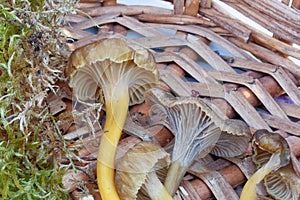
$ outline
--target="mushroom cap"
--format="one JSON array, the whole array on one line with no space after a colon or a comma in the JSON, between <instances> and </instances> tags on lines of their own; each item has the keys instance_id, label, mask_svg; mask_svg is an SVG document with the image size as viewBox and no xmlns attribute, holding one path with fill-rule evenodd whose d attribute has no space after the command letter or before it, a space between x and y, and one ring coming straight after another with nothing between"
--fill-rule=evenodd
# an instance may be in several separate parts
<instances>
[{"instance_id":1,"label":"mushroom cap","mask_svg":"<svg viewBox=\"0 0 300 200\"><path fill-rule=\"evenodd\" d=\"M264 178L264 182L267 191L270 196L277 200L298 200L300 197L300 179L296 174L291 165L287 165L268 175Z\"/></svg>"},{"instance_id":2,"label":"mushroom cap","mask_svg":"<svg viewBox=\"0 0 300 200\"><path fill-rule=\"evenodd\" d=\"M183 166L189 166L192 161L200 151L200 157L204 157L211 152L217 155L228 156L235 156L242 153L246 150L251 135L248 127L244 122L237 120L223 120L209 107L201 99L193 97L175 97L167 92L157 88L152 88L145 93L145 100L147 105L151 106L151 116L155 116L156 121L166 126L175 136L175 142L172 157L172 161L179 159Z\"/></svg>"},{"instance_id":3,"label":"mushroom cap","mask_svg":"<svg viewBox=\"0 0 300 200\"><path fill-rule=\"evenodd\" d=\"M129 102L129 106L143 102L143 93L150 88L158 85L158 72L153 55L146 49L119 38L106 38L79 48L72 52L69 58L68 64L65 71L65 75L69 81L69 85L73 88L78 99L84 101L93 101L97 100L104 103L104 99L101 98L103 93L105 94L106 88L115 89L122 87L128 88L130 101Z\"/></svg>"},{"instance_id":4,"label":"mushroom cap","mask_svg":"<svg viewBox=\"0 0 300 200\"><path fill-rule=\"evenodd\" d=\"M141 142L136 145L131 149L121 158L117 164L115 179L116 187L121 199L136 199L139 191L142 187L142 185L146 182L148 174L156 171L165 167L169 165L170 161L169 154L162 148L154 142Z\"/></svg>"},{"instance_id":5,"label":"mushroom cap","mask_svg":"<svg viewBox=\"0 0 300 200\"><path fill-rule=\"evenodd\" d=\"M268 162L272 154L280 154L280 166L278 166L278 168L284 166L288 164L290 160L290 150L288 144L284 138L280 135L275 133L272 133L264 129L260 130L258 130L254 133L252 141L253 151L254 149L254 154L252 157L253 162L260 168L261 167Z\"/></svg>"}]
</instances>

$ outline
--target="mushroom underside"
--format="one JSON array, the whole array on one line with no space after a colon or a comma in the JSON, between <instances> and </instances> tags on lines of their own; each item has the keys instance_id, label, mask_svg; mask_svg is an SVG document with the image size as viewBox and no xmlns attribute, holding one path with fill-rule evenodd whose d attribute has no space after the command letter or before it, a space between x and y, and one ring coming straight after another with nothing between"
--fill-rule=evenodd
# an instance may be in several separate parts
<instances>
[{"instance_id":1,"label":"mushroom underside","mask_svg":"<svg viewBox=\"0 0 300 200\"><path fill-rule=\"evenodd\" d=\"M151 193L158 193L154 190L158 188L153 187L153 182L158 181L160 184L160 181L157 176L157 171L164 168L168 166L170 161L169 154L164 151L161 147L156 144L152 142L141 142L128 151L119 161L117 165L115 180L117 190L122 200L123 199L135 199L139 198L147 193L148 195L150 191L143 191L142 192L143 188L147 190L151 190ZM151 185L145 186L148 182Z\"/></svg>"},{"instance_id":2,"label":"mushroom underside","mask_svg":"<svg viewBox=\"0 0 300 200\"><path fill-rule=\"evenodd\" d=\"M107 91L113 91L117 92L122 88L128 90L130 99L129 100L129 105L138 104L144 100L143 95L144 91L156 86L156 78L152 71L146 70L142 68L137 67L135 63L131 60L125 62L117 63L114 62L109 59L104 59L106 60L96 62L86 66L78 69L72 76L72 79L69 85L74 88L77 98L81 101L93 101L105 103L105 99L103 98L103 94L106 96L104 97L109 99L110 95Z\"/></svg>"},{"instance_id":3,"label":"mushroom underside","mask_svg":"<svg viewBox=\"0 0 300 200\"><path fill-rule=\"evenodd\" d=\"M296 174L293 169L291 165L290 165L283 167L278 170L275 172L271 173L265 177L264 181L268 194L277 200L298 200L300 196L300 179Z\"/></svg>"}]
</instances>

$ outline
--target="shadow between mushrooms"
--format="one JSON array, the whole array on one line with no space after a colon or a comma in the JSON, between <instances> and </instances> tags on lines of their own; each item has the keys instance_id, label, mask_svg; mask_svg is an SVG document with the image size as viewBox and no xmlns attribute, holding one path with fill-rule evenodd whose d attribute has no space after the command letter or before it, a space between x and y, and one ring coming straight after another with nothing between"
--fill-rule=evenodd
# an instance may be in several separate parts
<instances>
[{"instance_id":1,"label":"shadow between mushrooms","mask_svg":"<svg viewBox=\"0 0 300 200\"><path fill-rule=\"evenodd\" d=\"M104 200L119 199L114 183L114 168L116 149L127 114L128 106L140 103L144 100L143 93L148 89L158 84L158 73L153 55L147 50L141 47L129 43L123 39L115 38L107 38L77 49L71 54L65 74L69 81L69 85L73 88L76 98L80 101L101 102L105 104L106 110L106 120L104 128L104 133L101 139L98 156L97 165L97 176L98 184L101 196Z\"/></svg>"},{"instance_id":2,"label":"shadow between mushrooms","mask_svg":"<svg viewBox=\"0 0 300 200\"><path fill-rule=\"evenodd\" d=\"M157 124L161 124L168 128L174 135L175 144L172 152L171 163L166 179L164 183L166 188L173 197L184 175L192 163L192 162L198 153L200 157L205 157L208 153L212 153L218 156L227 157L232 157L242 154L246 149L250 140L251 135L248 126L242 121L230 119L226 120L223 120L208 107L201 99L193 97L176 97L160 89L155 88L148 90L145 94L145 100L147 104L151 106L151 117L154 125Z\"/></svg>"},{"instance_id":3,"label":"shadow between mushrooms","mask_svg":"<svg viewBox=\"0 0 300 200\"><path fill-rule=\"evenodd\" d=\"M252 157L253 162L257 165L258 170L249 178L244 187L242 191L240 199L243 200L253 200L258 199L255 189L257 184L264 180L265 184L267 188L267 192L273 196L274 195L285 197L291 194L289 190L293 190L293 185L288 186L284 180L284 178L279 174L286 173L291 173L287 168L281 168L290 164L290 152L288 144L284 138L278 134L272 133L265 130L259 130L254 133L252 141L252 145L254 153ZM299 199L299 185L298 188L298 197L295 199ZM280 168L282 169L281 172L276 170ZM291 184L295 179L290 182ZM294 199L292 198L286 198L289 199ZM286 188L291 186L291 188Z\"/></svg>"},{"instance_id":4,"label":"shadow between mushrooms","mask_svg":"<svg viewBox=\"0 0 300 200\"><path fill-rule=\"evenodd\" d=\"M115 179L117 190L122 200L145 199L149 199L142 195L145 193L153 200L172 200L172 198L158 178L157 171L168 166L170 162L170 158L168 153L162 148L158 145L153 142L141 142L133 147L133 148L127 151L125 155L121 158L117 164L116 174Z\"/></svg>"}]
</instances>

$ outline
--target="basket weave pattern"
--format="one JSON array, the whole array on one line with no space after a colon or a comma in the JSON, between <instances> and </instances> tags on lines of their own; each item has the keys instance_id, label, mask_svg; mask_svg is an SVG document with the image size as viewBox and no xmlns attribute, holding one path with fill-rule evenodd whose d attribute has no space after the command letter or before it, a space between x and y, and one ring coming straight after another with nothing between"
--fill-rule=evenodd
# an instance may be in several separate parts
<instances>
[{"instance_id":1,"label":"basket weave pattern","mask_svg":"<svg viewBox=\"0 0 300 200\"><path fill-rule=\"evenodd\" d=\"M171 3L175 6L173 10L158 7L146 6L134 6L118 5L113 1L105 1L101 3L91 0L81 0L78 7L92 18L81 15L73 15L67 16L70 25L65 27L65 33L75 41L69 46L74 49L112 35L128 39L152 51L157 62L162 86L179 96L198 96L202 98L223 118L239 118L245 121L252 130L263 129L277 132L288 138L293 137L298 139L300 135L300 92L299 88L300 66L288 58L300 59L300 50L294 47L291 43L300 44L300 11L274 0L267 1L251 0L226 0L221 2L212 0L192 1L175 0ZM182 191L174 199L207 199L214 196L218 199L239 199L234 189L245 182L254 171L255 167L249 158L243 159L237 159L228 160L220 159L208 161L210 169L204 173L200 173L190 170L188 176L181 182ZM234 17L223 4L235 9L275 34L270 36ZM216 44L230 54L213 50L212 44ZM133 32L140 37L129 38L127 32ZM294 147L295 156L300 156L299 147ZM257 187L260 194L265 195L264 187ZM167 34L160 30L173 30L172 34ZM95 28L96 34L85 30ZM207 64L211 67L202 67L203 63ZM101 198L94 192L94 198ZM91 178L83 176L85 181ZM188 197L184 196L184 192L188 192ZM283 95L288 101L283 101ZM297 6L296 0L293 6ZM140 141L135 138L135 142Z\"/></svg>"}]
</instances>

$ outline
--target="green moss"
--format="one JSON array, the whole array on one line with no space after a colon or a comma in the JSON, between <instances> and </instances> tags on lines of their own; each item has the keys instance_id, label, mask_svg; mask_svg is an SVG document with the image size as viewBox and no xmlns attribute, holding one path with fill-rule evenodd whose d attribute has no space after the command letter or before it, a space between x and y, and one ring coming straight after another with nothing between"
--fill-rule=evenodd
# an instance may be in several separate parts
<instances>
[{"instance_id":1,"label":"green moss","mask_svg":"<svg viewBox=\"0 0 300 200\"><path fill-rule=\"evenodd\" d=\"M45 99L49 90L54 90L54 84L57 79L61 78L67 51L60 29L62 25L64 15L72 11L73 1L63 1L56 3L49 1L31 0L27 1L17 0L13 1L0 1L0 170L0 199L68 199L68 193L63 189L61 181L65 170L59 163L60 158L69 156L71 152L66 149L66 145L53 117L49 112Z\"/></svg>"}]
</instances>

